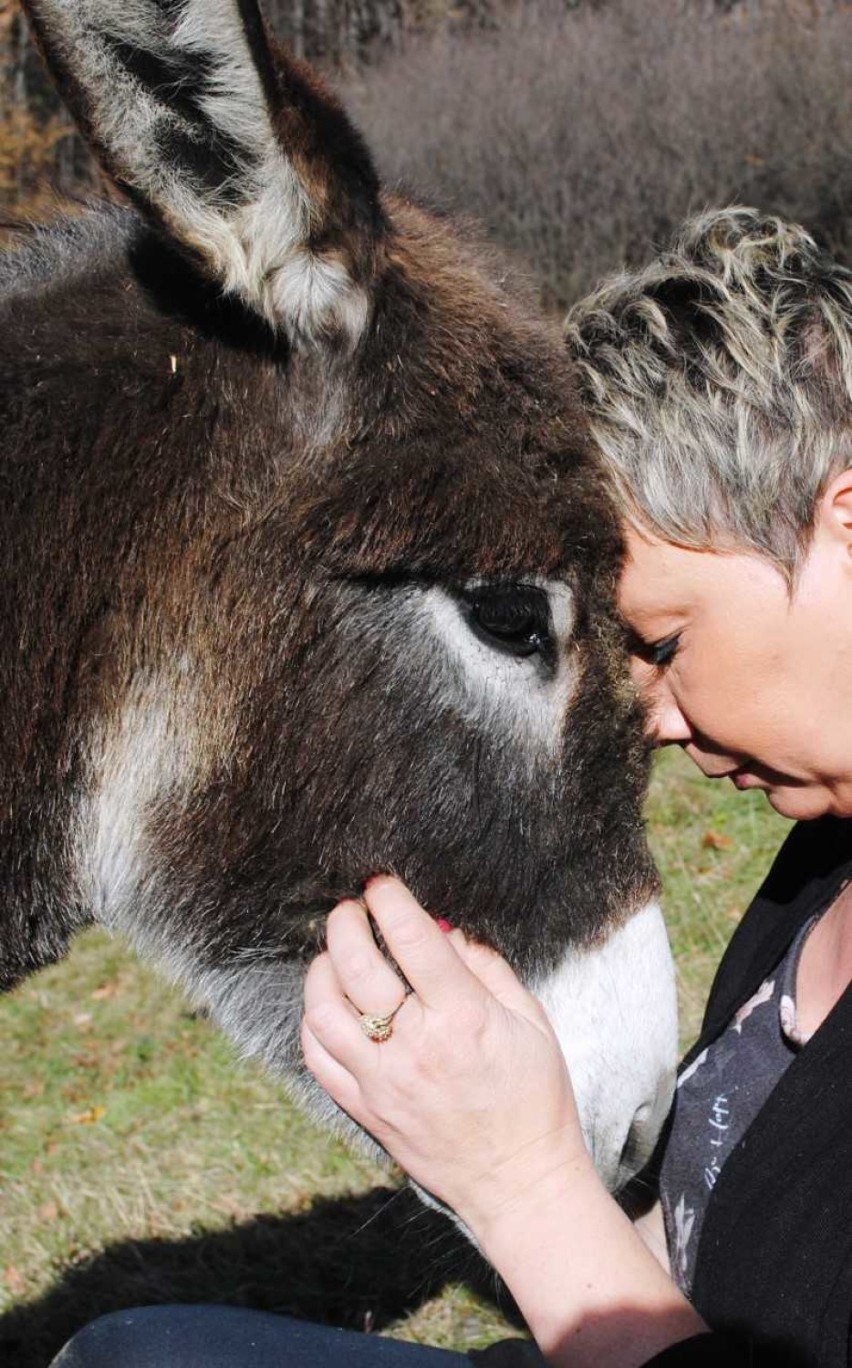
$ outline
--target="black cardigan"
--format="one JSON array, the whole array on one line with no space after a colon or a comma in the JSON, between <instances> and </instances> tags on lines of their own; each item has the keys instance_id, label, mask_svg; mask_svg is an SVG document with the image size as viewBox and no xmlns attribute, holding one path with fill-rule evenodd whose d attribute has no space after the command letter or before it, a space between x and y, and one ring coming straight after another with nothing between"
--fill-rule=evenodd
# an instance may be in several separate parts
<instances>
[{"instance_id":1,"label":"black cardigan","mask_svg":"<svg viewBox=\"0 0 852 1368\"><path fill-rule=\"evenodd\" d=\"M725 1164L710 1197L698 1249L693 1294L695 1307L715 1332L677 1344L651 1360L654 1368L689 1368L771 1364L775 1368L851 1368L852 1359L852 985L785 1072L770 1097ZM688 1064L723 1028L783 956L797 931L812 914L828 905L852 873L852 821L826 818L795 826L732 939L714 980L700 1037L684 1062Z\"/></svg>"}]
</instances>

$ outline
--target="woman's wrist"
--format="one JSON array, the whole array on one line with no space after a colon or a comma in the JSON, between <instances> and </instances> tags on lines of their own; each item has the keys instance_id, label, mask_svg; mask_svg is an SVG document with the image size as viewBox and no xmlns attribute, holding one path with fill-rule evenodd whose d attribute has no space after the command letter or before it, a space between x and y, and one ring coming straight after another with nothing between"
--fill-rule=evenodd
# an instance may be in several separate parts
<instances>
[{"instance_id":1,"label":"woman's wrist","mask_svg":"<svg viewBox=\"0 0 852 1368\"><path fill-rule=\"evenodd\" d=\"M547 1200L547 1193L558 1194L560 1199L569 1191L600 1182L575 1120L571 1118L564 1129L549 1133L533 1142L527 1141L523 1147L475 1177L462 1171L457 1175L458 1199L446 1198L447 1202L475 1234L480 1243L499 1238L501 1227L510 1228L516 1220L522 1221L533 1206Z\"/></svg>"},{"instance_id":2,"label":"woman's wrist","mask_svg":"<svg viewBox=\"0 0 852 1368\"><path fill-rule=\"evenodd\" d=\"M596 1175L589 1156L573 1156L522 1193L520 1188L485 1217L466 1217L481 1248L509 1286L541 1350L552 1364L583 1368L637 1368L671 1345L707 1330L705 1324L660 1265Z\"/></svg>"}]
</instances>

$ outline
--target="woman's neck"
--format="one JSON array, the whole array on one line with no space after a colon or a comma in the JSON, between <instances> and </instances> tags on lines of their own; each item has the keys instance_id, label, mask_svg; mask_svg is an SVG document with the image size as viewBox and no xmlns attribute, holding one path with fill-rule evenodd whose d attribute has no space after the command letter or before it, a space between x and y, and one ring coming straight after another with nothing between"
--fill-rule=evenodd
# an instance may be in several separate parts
<instances>
[{"instance_id":1,"label":"woman's neck","mask_svg":"<svg viewBox=\"0 0 852 1368\"><path fill-rule=\"evenodd\" d=\"M844 888L807 937L798 966L796 986L796 1018L799 1031L806 1040L821 1024L852 981L852 881Z\"/></svg>"}]
</instances>

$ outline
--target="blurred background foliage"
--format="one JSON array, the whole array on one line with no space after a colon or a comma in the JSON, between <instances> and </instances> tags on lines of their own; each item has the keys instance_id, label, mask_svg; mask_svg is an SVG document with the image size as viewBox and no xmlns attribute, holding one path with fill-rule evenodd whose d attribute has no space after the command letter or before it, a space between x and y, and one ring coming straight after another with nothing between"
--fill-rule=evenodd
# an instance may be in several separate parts
<instances>
[{"instance_id":1,"label":"blurred background foliage","mask_svg":"<svg viewBox=\"0 0 852 1368\"><path fill-rule=\"evenodd\" d=\"M742 202L801 221L843 260L852 255L848 208L852 165L852 5L834 0L463 0L265 0L265 12L273 28L296 52L320 63L369 138L387 183L413 185L441 208L471 216L538 282L546 306L561 310L605 273L648 256L689 213L709 205ZM98 179L83 146L63 114L29 38L16 0L0 0L0 216L41 216L65 197L86 197Z\"/></svg>"}]
</instances>

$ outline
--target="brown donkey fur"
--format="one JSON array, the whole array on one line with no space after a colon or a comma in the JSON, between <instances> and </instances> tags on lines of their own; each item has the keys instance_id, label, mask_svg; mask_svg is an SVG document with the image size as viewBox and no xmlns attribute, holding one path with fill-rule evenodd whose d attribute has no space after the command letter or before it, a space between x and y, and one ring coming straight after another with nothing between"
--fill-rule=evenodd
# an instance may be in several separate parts
<instances>
[{"instance_id":1,"label":"brown donkey fur","mask_svg":"<svg viewBox=\"0 0 852 1368\"><path fill-rule=\"evenodd\" d=\"M641 906L654 882L639 818L647 764L611 604L620 537L591 455L560 339L506 288L500 266L441 219L380 190L366 150L340 110L307 72L269 46L253 0L27 0L25 6L63 93L133 209L102 208L36 233L29 245L0 259L2 656L0 983L5 987L64 953L71 934L94 919L123 933L205 1001L242 1048L285 1073L299 1070L296 1027L304 962L321 942L323 913L374 870L398 870L430 908L499 947L531 983L555 973L568 951L600 945Z\"/></svg>"}]
</instances>

